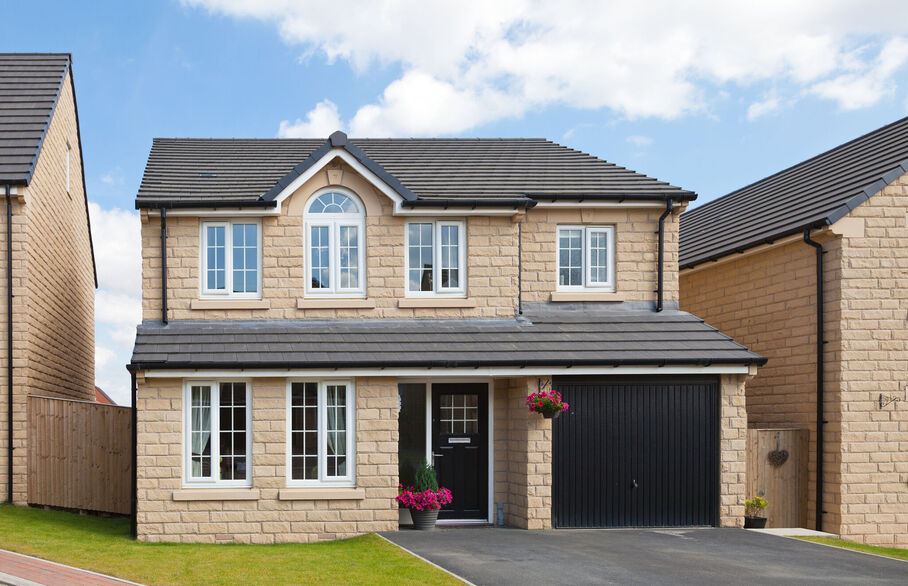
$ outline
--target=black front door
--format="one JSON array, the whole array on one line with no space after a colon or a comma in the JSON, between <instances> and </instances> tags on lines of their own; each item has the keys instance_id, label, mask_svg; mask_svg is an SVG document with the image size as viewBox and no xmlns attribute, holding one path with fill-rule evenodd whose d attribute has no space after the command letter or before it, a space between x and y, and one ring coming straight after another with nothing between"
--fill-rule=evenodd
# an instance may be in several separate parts
<instances>
[{"instance_id":1,"label":"black front door","mask_svg":"<svg viewBox=\"0 0 908 586\"><path fill-rule=\"evenodd\" d=\"M437 383L432 385L432 410L433 454L439 485L451 490L454 501L440 511L439 519L486 519L488 514L488 385L484 383Z\"/></svg>"}]
</instances>

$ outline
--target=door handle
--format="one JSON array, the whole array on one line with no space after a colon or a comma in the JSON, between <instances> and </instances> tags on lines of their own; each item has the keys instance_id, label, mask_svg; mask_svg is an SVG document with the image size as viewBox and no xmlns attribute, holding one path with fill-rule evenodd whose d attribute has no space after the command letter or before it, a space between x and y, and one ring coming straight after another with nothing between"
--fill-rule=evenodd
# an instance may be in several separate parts
<instances>
[{"instance_id":1,"label":"door handle","mask_svg":"<svg viewBox=\"0 0 908 586\"><path fill-rule=\"evenodd\" d=\"M444 455L445 454L441 454L433 453L433 457L443 457Z\"/></svg>"},{"instance_id":2,"label":"door handle","mask_svg":"<svg viewBox=\"0 0 908 586\"><path fill-rule=\"evenodd\" d=\"M632 488L636 489L640 486L639 485L635 478L633 481L632 479Z\"/></svg>"}]
</instances>

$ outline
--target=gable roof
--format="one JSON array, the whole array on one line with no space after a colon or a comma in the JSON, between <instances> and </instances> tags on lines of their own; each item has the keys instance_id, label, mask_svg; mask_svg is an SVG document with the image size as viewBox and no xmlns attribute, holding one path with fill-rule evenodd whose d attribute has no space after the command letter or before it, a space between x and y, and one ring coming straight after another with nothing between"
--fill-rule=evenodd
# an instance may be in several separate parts
<instances>
[{"instance_id":1,"label":"gable roof","mask_svg":"<svg viewBox=\"0 0 908 586\"><path fill-rule=\"evenodd\" d=\"M213 320L209 321L172 321L166 326L158 321L146 321L139 325L130 370L201 368L224 369L273 368L470 367L669 365L764 364L766 359L750 351L691 314L673 309L657 313L648 308L569 309L529 304L522 319Z\"/></svg>"},{"instance_id":2,"label":"gable roof","mask_svg":"<svg viewBox=\"0 0 908 586\"><path fill-rule=\"evenodd\" d=\"M26 185L30 182L46 134L67 73L71 64L70 54L18 54L0 53L0 183L7 184Z\"/></svg>"},{"instance_id":3,"label":"gable roof","mask_svg":"<svg viewBox=\"0 0 908 586\"><path fill-rule=\"evenodd\" d=\"M117 403L99 387L95 385L94 389L95 391L95 402L105 404L117 406Z\"/></svg>"},{"instance_id":4,"label":"gable roof","mask_svg":"<svg viewBox=\"0 0 908 586\"><path fill-rule=\"evenodd\" d=\"M682 214L680 220L680 268L687 268L812 228L833 224L863 202L908 171L908 116L843 144L807 160Z\"/></svg>"},{"instance_id":5,"label":"gable roof","mask_svg":"<svg viewBox=\"0 0 908 586\"><path fill-rule=\"evenodd\" d=\"M194 206L270 206L281 190L335 148L344 149L398 193L407 205L470 206L498 203L505 205L534 205L537 200L619 199L694 200L694 193L544 139L351 139L339 131L327 139L225 139L155 138L135 204L137 208Z\"/></svg>"}]
</instances>

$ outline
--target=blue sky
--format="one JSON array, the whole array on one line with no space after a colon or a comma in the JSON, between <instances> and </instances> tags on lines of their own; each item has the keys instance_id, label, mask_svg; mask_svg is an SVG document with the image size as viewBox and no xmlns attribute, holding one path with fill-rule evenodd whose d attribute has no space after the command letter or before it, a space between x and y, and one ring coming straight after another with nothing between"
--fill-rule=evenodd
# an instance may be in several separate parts
<instances>
[{"instance_id":1,"label":"blue sky","mask_svg":"<svg viewBox=\"0 0 908 586\"><path fill-rule=\"evenodd\" d=\"M354 135L437 136L542 136L698 192L700 204L900 117L908 110L908 42L898 34L908 10L899 2L800 2L794 9L783 2L765 2L754 8L707 0L680 8L674 2L630 3L560 3L508 0L492 3L315 2L212 0L145 2L0 2L5 27L0 50L73 52L88 193L91 201L101 283L97 321L98 382L120 402L129 400L126 370L138 300L138 225L132 204L154 136L323 136L340 127Z\"/></svg>"}]
</instances>

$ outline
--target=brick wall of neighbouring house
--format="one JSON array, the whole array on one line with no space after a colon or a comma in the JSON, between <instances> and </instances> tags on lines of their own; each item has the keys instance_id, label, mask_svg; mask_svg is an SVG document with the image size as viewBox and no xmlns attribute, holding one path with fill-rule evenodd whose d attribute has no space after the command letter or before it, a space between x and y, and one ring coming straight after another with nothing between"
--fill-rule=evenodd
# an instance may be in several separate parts
<instances>
[{"instance_id":1,"label":"brick wall of neighbouring house","mask_svg":"<svg viewBox=\"0 0 908 586\"><path fill-rule=\"evenodd\" d=\"M748 423L752 427L793 427L810 430L808 526L814 526L816 466L816 321L815 250L800 240L770 249L682 274L680 280L681 308L696 315L750 349L768 358L768 362L746 386ZM837 409L834 399L836 340L835 312L837 308L836 250L838 240L822 238L829 252L825 259L825 281L826 333L827 411L825 476L828 484L834 476ZM834 526L836 512L836 496L833 488L827 492L826 530Z\"/></svg>"},{"instance_id":2,"label":"brick wall of neighbouring house","mask_svg":"<svg viewBox=\"0 0 908 586\"><path fill-rule=\"evenodd\" d=\"M281 216L262 218L263 248L263 299L270 306L266 309L192 309L190 304L200 296L199 218L168 215L168 301L170 319L327 318L484 317L513 317L517 301L517 224L508 216L467 216L467 295L476 307L400 308L397 303L405 297L405 223L417 219L392 215L392 202L351 169L344 168L342 179L336 185L347 188L359 196L365 205L367 298L375 302L375 309L297 309L298 300L305 299L303 228L304 209L312 194L329 185L327 171L318 173L284 201ZM160 260L160 219L142 212L143 273L143 319L160 319L161 303Z\"/></svg>"},{"instance_id":3,"label":"brick wall of neighbouring house","mask_svg":"<svg viewBox=\"0 0 908 586\"><path fill-rule=\"evenodd\" d=\"M94 400L94 277L90 237L87 221L74 99L68 75L63 84L60 97L44 140L31 182L28 187L19 187L18 204L14 206L13 228L14 320L14 466L14 502L24 504L27 499L27 396L32 394ZM6 473L6 432L0 442L2 474ZM70 190L66 189L66 144L70 146ZM5 212L4 208L3 228L3 262L5 266ZM5 279L2 292L2 309L5 317ZM5 362L6 335L3 331L3 358ZM5 363L2 395L5 403Z\"/></svg>"},{"instance_id":4,"label":"brick wall of neighbouring house","mask_svg":"<svg viewBox=\"0 0 908 586\"><path fill-rule=\"evenodd\" d=\"M348 537L369 532L396 530L398 525L398 507L393 498L397 495L398 461L397 379L393 378L358 378L355 382L356 404L356 485L365 492L361 500L280 500L279 491L286 486L286 379L252 379L252 488L260 491L258 500L236 501L221 500L173 501L173 493L182 488L182 380L140 379L138 394L138 500L138 538L147 541L216 542L231 541L252 543L307 542Z\"/></svg>"},{"instance_id":5,"label":"brick wall of neighbouring house","mask_svg":"<svg viewBox=\"0 0 908 586\"><path fill-rule=\"evenodd\" d=\"M849 217L863 222L864 237L844 237L842 248L841 424L843 449L841 468L842 535L849 539L874 544L908 547L908 401L906 395L908 384L908 176L903 176L849 213ZM880 394L902 400L881 409L879 403Z\"/></svg>"},{"instance_id":6,"label":"brick wall of neighbouring house","mask_svg":"<svg viewBox=\"0 0 908 586\"><path fill-rule=\"evenodd\" d=\"M523 256L522 275L523 300L527 302L546 302L551 300L557 284L557 247L556 228L560 225L615 225L615 253L616 291L609 299L619 301L652 301L656 300L658 247L658 219L664 211L664 207L635 209L595 208L572 209L536 207L527 213L522 225L522 252ZM674 214L665 220L664 302L678 302L678 273L677 268L678 216L683 207L676 207Z\"/></svg>"}]
</instances>

